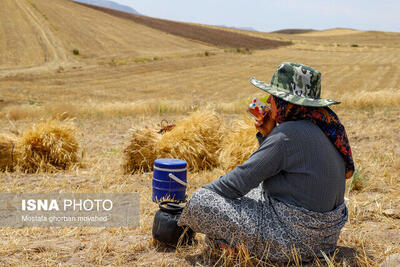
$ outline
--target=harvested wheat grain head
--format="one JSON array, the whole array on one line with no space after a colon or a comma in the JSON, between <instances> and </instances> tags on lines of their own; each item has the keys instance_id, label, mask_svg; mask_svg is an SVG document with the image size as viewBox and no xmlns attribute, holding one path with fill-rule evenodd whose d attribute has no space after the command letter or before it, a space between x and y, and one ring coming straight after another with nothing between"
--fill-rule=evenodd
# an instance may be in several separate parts
<instances>
[{"instance_id":1,"label":"harvested wheat grain head","mask_svg":"<svg viewBox=\"0 0 400 267\"><path fill-rule=\"evenodd\" d=\"M253 120L246 118L242 120L234 121L231 125L230 134L226 136L222 144L221 152L219 156L220 166L227 171L230 171L248 159L253 152L257 150L258 146L258 142L255 136L257 132L253 124Z\"/></svg>"},{"instance_id":2,"label":"harvested wheat grain head","mask_svg":"<svg viewBox=\"0 0 400 267\"><path fill-rule=\"evenodd\" d=\"M161 136L155 132L155 130L147 128L142 129L131 129L132 132L130 142L124 150L124 161L123 168L125 173L131 173L143 171L152 171L154 161L157 157L156 149L156 145Z\"/></svg>"},{"instance_id":3,"label":"harvested wheat grain head","mask_svg":"<svg viewBox=\"0 0 400 267\"><path fill-rule=\"evenodd\" d=\"M16 165L16 160L15 145L17 141L17 137L16 136L11 134L1 133L0 136L0 171L13 171Z\"/></svg>"},{"instance_id":4,"label":"harvested wheat grain head","mask_svg":"<svg viewBox=\"0 0 400 267\"><path fill-rule=\"evenodd\" d=\"M176 123L176 127L163 135L157 144L157 156L163 158L178 158L187 161L189 169L195 171L214 168L214 167L218 166L218 155L224 132L224 127L221 118L213 111L200 110L190 114L188 118Z\"/></svg>"},{"instance_id":5,"label":"harvested wheat grain head","mask_svg":"<svg viewBox=\"0 0 400 267\"><path fill-rule=\"evenodd\" d=\"M16 145L19 154L18 161L18 165L22 171L28 172L47 171L53 171L63 169L68 169L78 163L79 159L78 154L79 144L76 138L77 131L72 122L68 121L61 122L53 120L36 124L35 124L26 130L21 137Z\"/></svg>"}]
</instances>

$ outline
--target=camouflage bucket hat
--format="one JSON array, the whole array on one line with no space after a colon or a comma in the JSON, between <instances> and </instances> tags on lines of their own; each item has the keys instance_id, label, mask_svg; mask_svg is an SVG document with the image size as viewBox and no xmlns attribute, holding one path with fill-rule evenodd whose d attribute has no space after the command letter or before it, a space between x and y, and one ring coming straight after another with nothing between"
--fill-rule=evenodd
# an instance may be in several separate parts
<instances>
[{"instance_id":1,"label":"camouflage bucket hat","mask_svg":"<svg viewBox=\"0 0 400 267\"><path fill-rule=\"evenodd\" d=\"M321 88L321 73L311 67L296 63L290 63L286 62L279 65L271 80L270 85L253 77L249 80L253 85L267 92L268 93L294 104L313 107L322 107L341 103L333 100L320 98Z\"/></svg>"}]
</instances>

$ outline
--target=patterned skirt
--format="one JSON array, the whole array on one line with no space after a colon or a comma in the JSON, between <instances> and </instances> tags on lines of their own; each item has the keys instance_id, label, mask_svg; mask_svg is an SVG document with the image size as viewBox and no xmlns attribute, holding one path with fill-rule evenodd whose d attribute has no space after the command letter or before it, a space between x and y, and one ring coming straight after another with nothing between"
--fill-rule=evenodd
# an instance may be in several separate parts
<instances>
[{"instance_id":1,"label":"patterned skirt","mask_svg":"<svg viewBox=\"0 0 400 267\"><path fill-rule=\"evenodd\" d=\"M304 261L312 260L316 256L321 258L322 252L329 254L335 250L340 231L348 219L347 209L344 203L333 211L322 213L315 212L299 207L278 201L264 194L262 188L258 187L239 199L231 199L225 198L214 192L203 188L196 191L189 200L178 222L180 226L188 226L196 232L206 234L211 240L220 240L234 247L244 244L250 252L261 258L273 261L286 262L296 255Z\"/></svg>"}]
</instances>

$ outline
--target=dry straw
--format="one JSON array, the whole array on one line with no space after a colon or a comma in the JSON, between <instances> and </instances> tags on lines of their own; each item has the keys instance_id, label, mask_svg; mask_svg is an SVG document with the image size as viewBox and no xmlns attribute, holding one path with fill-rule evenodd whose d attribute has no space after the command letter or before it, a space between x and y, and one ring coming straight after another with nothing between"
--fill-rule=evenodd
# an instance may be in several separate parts
<instances>
[{"instance_id":1,"label":"dry straw","mask_svg":"<svg viewBox=\"0 0 400 267\"><path fill-rule=\"evenodd\" d=\"M176 123L176 127L163 135L157 144L157 156L161 158L178 158L187 161L189 169L195 171L214 168L219 165L218 156L221 143L223 139L224 131L221 119L214 111L196 111L190 115L187 119Z\"/></svg>"},{"instance_id":2,"label":"dry straw","mask_svg":"<svg viewBox=\"0 0 400 267\"><path fill-rule=\"evenodd\" d=\"M70 121L61 122L53 120L37 124L35 124L27 130L24 133L18 141L16 147L19 154L18 166L25 172L50 171L54 171L60 169L68 169L78 162L79 159L78 154L79 145L76 136L77 130Z\"/></svg>"},{"instance_id":3,"label":"dry straw","mask_svg":"<svg viewBox=\"0 0 400 267\"><path fill-rule=\"evenodd\" d=\"M17 137L13 135L9 134L2 133L1 135L0 133L0 171L13 171L16 164L15 145L17 141Z\"/></svg>"},{"instance_id":4,"label":"dry straw","mask_svg":"<svg viewBox=\"0 0 400 267\"><path fill-rule=\"evenodd\" d=\"M231 130L229 135L224 139L222 146L222 150L219 157L220 165L223 168L228 171L234 169L237 165L241 164L249 158L251 154L258 148L258 144L257 140L255 136L257 131L252 123L252 119L244 119L246 120L238 121L234 122Z\"/></svg>"},{"instance_id":5,"label":"dry straw","mask_svg":"<svg viewBox=\"0 0 400 267\"><path fill-rule=\"evenodd\" d=\"M156 153L156 145L160 137L161 136L155 132L157 131L147 128L142 129L136 129L132 130L131 139L129 145L125 148L124 153L124 163L123 167L125 173L132 173L138 171L148 171L152 170L153 164L157 156Z\"/></svg>"}]
</instances>

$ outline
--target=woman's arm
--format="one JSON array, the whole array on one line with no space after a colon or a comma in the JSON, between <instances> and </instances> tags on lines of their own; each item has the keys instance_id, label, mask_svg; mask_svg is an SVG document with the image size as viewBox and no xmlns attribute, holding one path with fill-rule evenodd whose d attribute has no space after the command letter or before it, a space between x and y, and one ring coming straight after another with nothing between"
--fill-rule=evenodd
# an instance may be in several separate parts
<instances>
[{"instance_id":1,"label":"woman's arm","mask_svg":"<svg viewBox=\"0 0 400 267\"><path fill-rule=\"evenodd\" d=\"M257 151L252 154L248 160L241 165L239 165L233 170L225 175L220 177L219 179L204 186L204 188L211 190L225 197L233 199L238 198L248 193L252 189L258 186L263 181L279 173L284 167L285 151L283 141L284 136L277 127L273 130L269 136L265 138Z\"/></svg>"}]
</instances>

